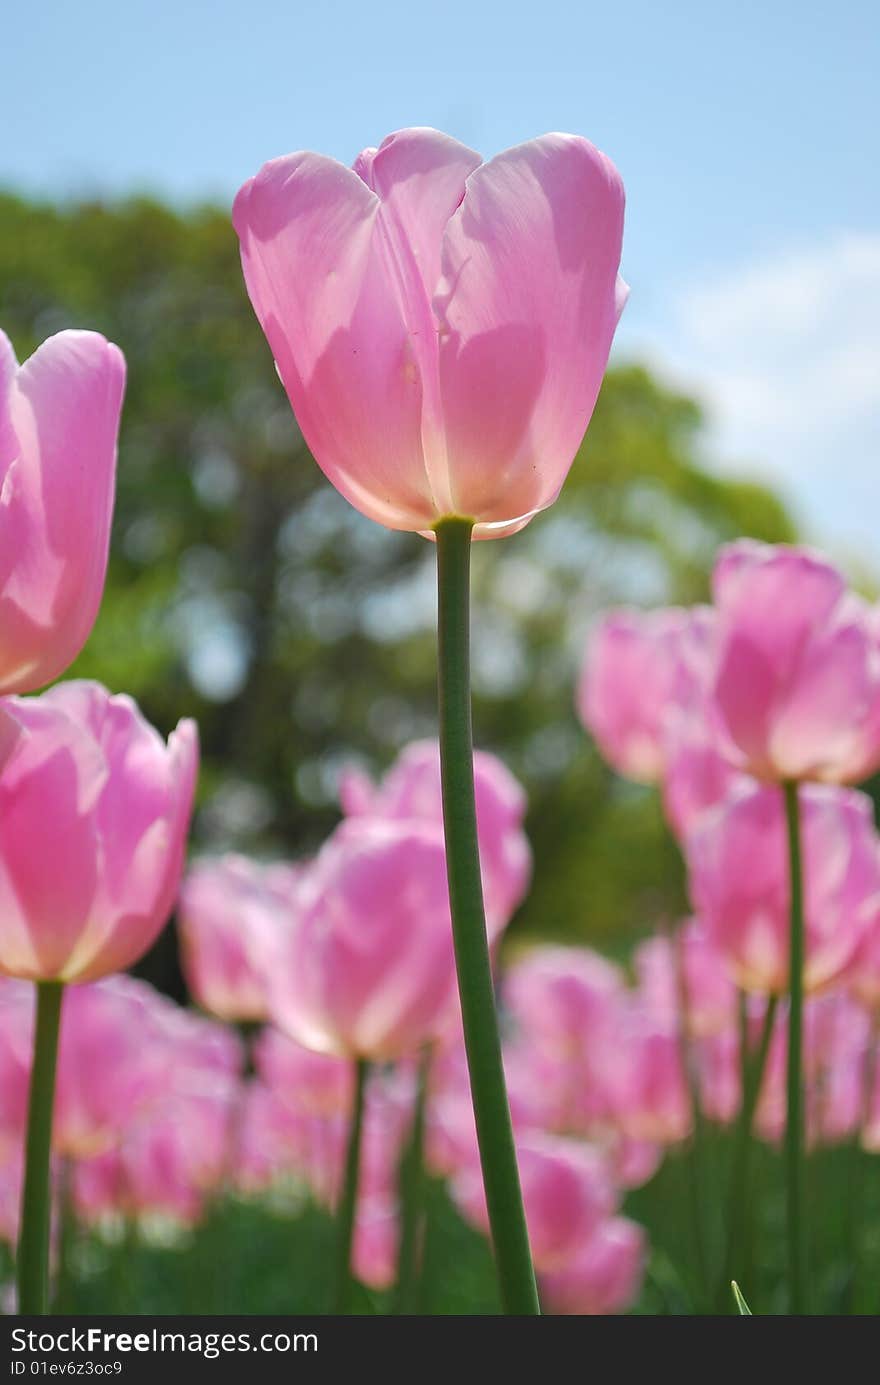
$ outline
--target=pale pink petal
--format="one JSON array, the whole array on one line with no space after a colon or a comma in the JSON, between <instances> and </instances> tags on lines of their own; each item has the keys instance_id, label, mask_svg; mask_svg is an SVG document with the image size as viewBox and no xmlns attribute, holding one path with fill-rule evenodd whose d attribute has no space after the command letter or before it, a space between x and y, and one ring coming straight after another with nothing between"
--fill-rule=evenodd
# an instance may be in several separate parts
<instances>
[{"instance_id":1,"label":"pale pink petal","mask_svg":"<svg viewBox=\"0 0 880 1385\"><path fill-rule=\"evenodd\" d=\"M619 176L609 161L583 138L554 134L514 148L478 168L469 178L464 201L449 222L443 246L443 277L434 304L440 326L440 379L455 510L486 525L511 526L552 502L561 487L590 418L607 360L620 306L617 287L625 199Z\"/></svg>"},{"instance_id":2,"label":"pale pink petal","mask_svg":"<svg viewBox=\"0 0 880 1385\"><path fill-rule=\"evenodd\" d=\"M391 528L422 528L433 522L434 510L421 445L422 384L396 286L389 281L381 237L377 235L380 201L358 174L329 158L304 152L272 161L238 192L232 216L241 244L242 264L249 293L306 440L327 477L358 509Z\"/></svg>"}]
</instances>

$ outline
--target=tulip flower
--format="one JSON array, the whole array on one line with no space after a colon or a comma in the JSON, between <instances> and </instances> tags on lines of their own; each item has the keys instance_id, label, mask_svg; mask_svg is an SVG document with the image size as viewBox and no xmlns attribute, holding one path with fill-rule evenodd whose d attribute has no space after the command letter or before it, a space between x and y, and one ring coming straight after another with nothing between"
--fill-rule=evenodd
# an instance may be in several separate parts
<instances>
[{"instance_id":1,"label":"tulip flower","mask_svg":"<svg viewBox=\"0 0 880 1385\"><path fill-rule=\"evenodd\" d=\"M658 936L645 941L636 950L634 959L641 997L647 1009L663 1025L673 1029L682 1018L685 1032L695 1038L704 1038L735 1027L737 1008L736 990L725 959L699 919L690 919L682 925L674 939Z\"/></svg>"},{"instance_id":2,"label":"tulip flower","mask_svg":"<svg viewBox=\"0 0 880 1385\"><path fill-rule=\"evenodd\" d=\"M95 332L63 331L47 340L19 367L9 339L0 330L0 484L2 488L2 540L0 550L0 624L4 634L0 654L0 693L30 692L56 679L74 660L91 632L103 593L114 499L117 438L125 379L125 361L119 349Z\"/></svg>"},{"instance_id":3,"label":"tulip flower","mask_svg":"<svg viewBox=\"0 0 880 1385\"><path fill-rule=\"evenodd\" d=\"M325 1117L346 1116L351 1108L353 1093L353 1077L351 1064L342 1058L309 1050L276 1029L267 1026L259 1035L254 1046L254 1061L257 1073L280 1101L302 1113Z\"/></svg>"},{"instance_id":4,"label":"tulip flower","mask_svg":"<svg viewBox=\"0 0 880 1385\"><path fill-rule=\"evenodd\" d=\"M640 1008L632 1003L620 1033L619 1045L609 1077L615 1096L615 1113L619 1128L629 1139L654 1145L671 1145L686 1139L691 1130L692 1114L682 1056L680 1037L676 1031L659 1025Z\"/></svg>"},{"instance_id":5,"label":"tulip flower","mask_svg":"<svg viewBox=\"0 0 880 1385\"><path fill-rule=\"evenodd\" d=\"M292 930L281 941L273 969L270 1002L274 1022L295 1040L317 1051L354 1060L355 1084L344 1189L339 1208L341 1249L337 1290L338 1307L344 1312L350 1293L350 1248L354 1228L368 1062L416 1055L420 1048L447 1033L454 1018L455 971L443 835L439 825L415 820L398 821L368 817L350 818L338 828L310 867L299 916Z\"/></svg>"},{"instance_id":6,"label":"tulip flower","mask_svg":"<svg viewBox=\"0 0 880 1385\"><path fill-rule=\"evenodd\" d=\"M261 864L233 854L222 857L197 861L188 871L181 888L178 911L182 966L192 996L202 1008L228 1021L256 1021L268 1018L268 978L279 933L291 925L296 907L296 871L291 867Z\"/></svg>"},{"instance_id":7,"label":"tulip flower","mask_svg":"<svg viewBox=\"0 0 880 1385\"><path fill-rule=\"evenodd\" d=\"M549 946L533 949L510 967L505 982L505 998L514 1032L534 1062L545 1060L537 1078L546 1100L552 1099L555 1114L551 1119L552 1127L562 1132L593 1134L610 1120L614 1099L608 1081L610 1052L619 1045L620 1018L624 992L621 973L614 965L591 950Z\"/></svg>"},{"instance_id":8,"label":"tulip flower","mask_svg":"<svg viewBox=\"0 0 880 1385\"><path fill-rule=\"evenodd\" d=\"M615 1208L616 1196L605 1160L597 1151L580 1142L533 1132L519 1137L517 1143L526 1213L535 1268L540 1273L564 1267ZM473 1165L458 1172L452 1183L452 1192L456 1202L467 1218L483 1229L488 1227L481 1181L477 1168Z\"/></svg>"},{"instance_id":9,"label":"tulip flower","mask_svg":"<svg viewBox=\"0 0 880 1385\"><path fill-rule=\"evenodd\" d=\"M673 608L647 612L632 610L613 611L602 618L589 638L578 690L578 709L585 727L593 734L603 755L619 773L640 782L653 783L662 779L668 758L668 742L684 717L693 717L703 702L710 673L710 653L714 636L712 613L700 607L690 611Z\"/></svg>"},{"instance_id":10,"label":"tulip flower","mask_svg":"<svg viewBox=\"0 0 880 1385\"><path fill-rule=\"evenodd\" d=\"M0 944L0 972L38 981L85 981L123 969L141 957L166 921L177 890L192 799L197 759L196 729L191 721L182 722L166 744L127 696L112 696L96 683L70 682L31 699L7 699L4 705L22 726L22 733L0 779L0 911L4 920Z\"/></svg>"},{"instance_id":11,"label":"tulip flower","mask_svg":"<svg viewBox=\"0 0 880 1385\"><path fill-rule=\"evenodd\" d=\"M424 823L354 818L341 824L312 864L298 919L280 941L271 978L270 1006L275 1024L299 1043L320 1053L382 1062L418 1053L420 1047L447 1032L454 1015L454 965L442 834L439 827Z\"/></svg>"},{"instance_id":12,"label":"tulip flower","mask_svg":"<svg viewBox=\"0 0 880 1385\"><path fill-rule=\"evenodd\" d=\"M812 780L851 783L861 781L880 766L880 614L847 590L843 577L831 564L809 550L741 541L722 549L713 574L717 645L713 686L714 704L724 729L745 770L756 776L778 782Z\"/></svg>"},{"instance_id":13,"label":"tulip flower","mask_svg":"<svg viewBox=\"0 0 880 1385\"><path fill-rule=\"evenodd\" d=\"M782 994L789 989L789 926L790 890L783 795L777 787L755 786L738 793L702 818L686 844L692 898L713 942L726 958L739 984L746 990ZM835 981L848 967L868 926L880 889L880 856L870 800L858 792L830 786L807 786L802 792L805 880L804 896L806 945L802 982L809 993Z\"/></svg>"},{"instance_id":14,"label":"tulip flower","mask_svg":"<svg viewBox=\"0 0 880 1385\"><path fill-rule=\"evenodd\" d=\"M527 891L531 872L531 851L522 827L527 805L522 787L498 758L482 750L474 753L474 773L476 809L484 899L489 935L494 940L506 926ZM348 816L369 814L404 821L409 819L442 825L442 794L439 744L430 740L408 744L378 786L360 772L347 771L340 784L341 805Z\"/></svg>"},{"instance_id":15,"label":"tulip flower","mask_svg":"<svg viewBox=\"0 0 880 1385\"><path fill-rule=\"evenodd\" d=\"M22 728L0 778L0 972L38 981L28 1140L28 1152L19 1258L19 1291L23 1312L45 1312L48 1265L48 1170L55 1071L63 982L92 980L132 964L149 946L168 917L178 886L196 773L197 743L194 723L184 721L165 744L128 697L113 697L97 684L73 681L31 699L7 698L4 705Z\"/></svg>"},{"instance_id":16,"label":"tulip flower","mask_svg":"<svg viewBox=\"0 0 880 1385\"><path fill-rule=\"evenodd\" d=\"M358 510L386 526L435 536L437 542L440 729L445 829L458 980L499 1279L506 1312L539 1312L506 1097L484 916L474 795L469 668L469 565L472 539L513 534L556 498L590 419L627 289L619 278L624 202L622 183L611 162L583 138L555 134L518 146L485 163L474 152L432 129L402 130L359 156L352 170L317 154L299 153L269 163L239 191L233 211L248 291L307 441L327 477Z\"/></svg>"},{"instance_id":17,"label":"tulip flower","mask_svg":"<svg viewBox=\"0 0 880 1385\"><path fill-rule=\"evenodd\" d=\"M862 938L855 951L845 979L853 995L871 1012L880 1015L880 897L870 912L870 916Z\"/></svg>"},{"instance_id":18,"label":"tulip flower","mask_svg":"<svg viewBox=\"0 0 880 1385\"><path fill-rule=\"evenodd\" d=\"M638 1299L647 1255L646 1237L642 1228L627 1218L613 1217L604 1221L564 1267L543 1275L541 1281L542 1295L550 1313L570 1315L607 1315L623 1312Z\"/></svg>"},{"instance_id":19,"label":"tulip flower","mask_svg":"<svg viewBox=\"0 0 880 1385\"><path fill-rule=\"evenodd\" d=\"M842 574L818 555L804 549L768 546L744 540L723 549L716 563L712 586L717 615L713 701L718 719L743 768L758 777L784 784L792 887L790 915L791 1003L789 1008L787 1157L792 1171L788 1181L793 1312L802 1311L807 1281L804 1222L799 1210L803 1200L802 967L804 939L800 782L811 779L845 784L860 781L880 765L880 614L847 590Z\"/></svg>"},{"instance_id":20,"label":"tulip flower","mask_svg":"<svg viewBox=\"0 0 880 1385\"><path fill-rule=\"evenodd\" d=\"M611 162L581 137L553 134L518 146L485 163L471 150L433 129L400 130L358 157L352 170L321 154L297 153L271 161L238 192L233 212L247 288L307 442L327 477L356 508L387 527L427 532L446 515L469 516L479 538L511 533L557 497L592 412L626 291L618 277L624 207L623 187Z\"/></svg>"}]
</instances>

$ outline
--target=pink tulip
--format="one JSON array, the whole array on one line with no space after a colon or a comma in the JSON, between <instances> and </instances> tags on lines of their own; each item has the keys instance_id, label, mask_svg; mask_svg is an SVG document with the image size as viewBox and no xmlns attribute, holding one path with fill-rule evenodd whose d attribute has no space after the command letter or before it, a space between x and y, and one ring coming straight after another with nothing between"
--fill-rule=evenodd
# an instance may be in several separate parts
<instances>
[{"instance_id":1,"label":"pink tulip","mask_svg":"<svg viewBox=\"0 0 880 1385\"><path fill-rule=\"evenodd\" d=\"M667 738L662 787L663 805L667 822L681 843L695 827L702 814L751 782L747 776L734 765L723 747L723 739L711 722L708 707L703 707L697 714L680 718Z\"/></svg>"},{"instance_id":2,"label":"pink tulip","mask_svg":"<svg viewBox=\"0 0 880 1385\"><path fill-rule=\"evenodd\" d=\"M0 584L0 627L4 631L0 664L0 693L33 691L60 676L80 652L94 624L103 591L114 498L117 437L125 378L125 361L119 349L94 332L64 331L50 338L20 367L7 336L0 330Z\"/></svg>"},{"instance_id":3,"label":"pink tulip","mask_svg":"<svg viewBox=\"0 0 880 1385\"><path fill-rule=\"evenodd\" d=\"M852 993L865 1007L875 1014L880 1013L880 897L871 911L866 929L856 949L845 978Z\"/></svg>"},{"instance_id":4,"label":"pink tulip","mask_svg":"<svg viewBox=\"0 0 880 1385\"><path fill-rule=\"evenodd\" d=\"M741 1106L741 1065L739 1033L735 1030L710 1034L693 1045L701 1111L708 1119L722 1125L730 1124L735 1118Z\"/></svg>"},{"instance_id":5,"label":"pink tulip","mask_svg":"<svg viewBox=\"0 0 880 1385\"><path fill-rule=\"evenodd\" d=\"M255 1080L247 1083L242 1092L234 1178L236 1190L246 1196L259 1195L296 1169L301 1161L303 1118L261 1081Z\"/></svg>"},{"instance_id":6,"label":"pink tulip","mask_svg":"<svg viewBox=\"0 0 880 1385\"><path fill-rule=\"evenodd\" d=\"M880 613L847 591L841 573L816 554L803 549L769 546L744 540L721 550L712 579L717 618L717 642L714 699L719 717L745 768L756 776L777 781L815 779L837 782L859 782L880 766Z\"/></svg>"},{"instance_id":7,"label":"pink tulip","mask_svg":"<svg viewBox=\"0 0 880 1385\"><path fill-rule=\"evenodd\" d=\"M522 827L528 802L520 784L498 758L484 751L474 752L474 779L481 865L488 930L493 940L503 931L527 891L531 872L531 851ZM412 820L442 824L442 806L439 744L435 741L421 741L408 744L378 786L360 772L348 771L342 778L340 793L343 809L348 816L369 815L403 821Z\"/></svg>"},{"instance_id":8,"label":"pink tulip","mask_svg":"<svg viewBox=\"0 0 880 1385\"><path fill-rule=\"evenodd\" d=\"M352 1267L356 1278L374 1290L380 1291L392 1287L397 1277L399 1230L398 1208L396 1201L387 1197L360 1197L357 1208L352 1249Z\"/></svg>"},{"instance_id":9,"label":"pink tulip","mask_svg":"<svg viewBox=\"0 0 880 1385\"><path fill-rule=\"evenodd\" d=\"M646 1258L646 1237L642 1228L626 1218L614 1217L603 1222L579 1250L576 1256L561 1269L542 1276L541 1288L545 1311L555 1314L576 1315L606 1315L624 1312L639 1296Z\"/></svg>"},{"instance_id":10,"label":"pink tulip","mask_svg":"<svg viewBox=\"0 0 880 1385\"><path fill-rule=\"evenodd\" d=\"M353 171L322 155L298 153L271 161L239 191L233 211L247 288L307 442L327 477L358 510L390 528L427 532L446 514L473 517L479 538L514 532L557 497L591 415L626 292L618 276L625 200L619 176L609 160L581 137L552 134L509 150L485 164L475 152L432 129L400 130L357 158Z\"/></svg>"},{"instance_id":11,"label":"pink tulip","mask_svg":"<svg viewBox=\"0 0 880 1385\"><path fill-rule=\"evenodd\" d=\"M580 1248L615 1208L616 1198L605 1160L593 1149L578 1141L543 1135L536 1132L517 1138L517 1152L526 1216L535 1268L540 1274L561 1268L576 1256ZM474 1161L453 1178L452 1189L456 1202L468 1219L485 1231L488 1224L479 1165Z\"/></svg>"},{"instance_id":12,"label":"pink tulip","mask_svg":"<svg viewBox=\"0 0 880 1385\"><path fill-rule=\"evenodd\" d=\"M712 614L700 607L690 612L674 608L651 611L624 610L609 612L594 629L589 640L578 691L578 707L582 721L595 738L603 755L618 772L639 782L652 783L662 779L667 762L669 742L686 716L700 714L710 673L710 652L713 636Z\"/></svg>"},{"instance_id":13,"label":"pink tulip","mask_svg":"<svg viewBox=\"0 0 880 1385\"><path fill-rule=\"evenodd\" d=\"M254 1060L257 1072L265 1084L282 1103L302 1113L324 1117L347 1116L351 1109L354 1087L353 1065L345 1059L307 1049L276 1029L266 1028L261 1032L254 1046Z\"/></svg>"},{"instance_id":14,"label":"pink tulip","mask_svg":"<svg viewBox=\"0 0 880 1385\"><path fill-rule=\"evenodd\" d=\"M149 946L169 916L179 880L197 765L197 737L194 723L182 721L166 745L128 697L112 696L96 683L70 682L31 699L7 699L5 704L23 728L0 781L0 972L30 979L90 980L131 965Z\"/></svg>"},{"instance_id":15,"label":"pink tulip","mask_svg":"<svg viewBox=\"0 0 880 1385\"><path fill-rule=\"evenodd\" d=\"M281 943L272 978L272 1008L274 1023L304 1046L329 1054L387 1060L409 1055L447 1031L455 1015L455 977L443 836L439 826L412 821L398 822L365 818L349 819L338 828L313 863L299 918Z\"/></svg>"},{"instance_id":16,"label":"pink tulip","mask_svg":"<svg viewBox=\"0 0 880 1385\"><path fill-rule=\"evenodd\" d=\"M807 1136L811 1145L840 1143L851 1139L860 1126L866 1102L865 1079L866 1056L870 1041L870 1020L867 1014L842 991L809 998L804 1010L804 1067ZM756 1129L763 1139L776 1143L782 1139L786 1120L787 1028L784 1019L779 1019L774 1029L756 1117Z\"/></svg>"},{"instance_id":17,"label":"pink tulip","mask_svg":"<svg viewBox=\"0 0 880 1385\"><path fill-rule=\"evenodd\" d=\"M72 987L65 998L59 1047L52 1146L61 1154L81 1159L117 1145L140 1110L157 1101L167 1085L172 1064L180 1061L180 1054L162 1046L154 1016L154 992L150 986L126 976L114 976L90 985Z\"/></svg>"},{"instance_id":18,"label":"pink tulip","mask_svg":"<svg viewBox=\"0 0 880 1385\"><path fill-rule=\"evenodd\" d=\"M296 908L297 873L290 867L261 864L233 854L222 857L197 861L188 871L181 887L178 911L182 965L190 991L199 1006L227 1021L253 1021L268 1018L268 975L280 934L291 925Z\"/></svg>"},{"instance_id":19,"label":"pink tulip","mask_svg":"<svg viewBox=\"0 0 880 1385\"><path fill-rule=\"evenodd\" d=\"M691 1123L691 1110L682 1062L682 1044L677 1031L658 1025L634 1000L622 1018L617 1048L608 1054L608 1080L614 1092L616 1122L620 1131L630 1139L660 1146L677 1143L688 1136Z\"/></svg>"},{"instance_id":20,"label":"pink tulip","mask_svg":"<svg viewBox=\"0 0 880 1385\"><path fill-rule=\"evenodd\" d=\"M783 993L789 986L789 871L783 793L775 786L754 787L739 792L701 819L686 844L692 899L717 947L726 957L740 985L747 990ZM860 793L831 786L806 786L800 790L804 871L806 953L803 984L810 992L831 983L845 970L863 936L880 892L880 856L870 800Z\"/></svg>"},{"instance_id":21,"label":"pink tulip","mask_svg":"<svg viewBox=\"0 0 880 1385\"><path fill-rule=\"evenodd\" d=\"M586 949L544 945L526 954L510 968L505 978L504 997L518 1041L538 1059L545 1059L539 1078L547 1098L556 1106L551 1126L562 1131L591 1133L609 1121L614 1101L608 1078L610 1052L617 1048L624 991L620 971L600 955Z\"/></svg>"},{"instance_id":22,"label":"pink tulip","mask_svg":"<svg viewBox=\"0 0 880 1385\"><path fill-rule=\"evenodd\" d=\"M645 941L636 948L634 959L640 996L648 1010L662 1025L671 1028L681 1024L693 1038L705 1037L735 1026L737 1013L737 992L724 957L699 919L691 919L682 925L674 939L658 936Z\"/></svg>"}]
</instances>

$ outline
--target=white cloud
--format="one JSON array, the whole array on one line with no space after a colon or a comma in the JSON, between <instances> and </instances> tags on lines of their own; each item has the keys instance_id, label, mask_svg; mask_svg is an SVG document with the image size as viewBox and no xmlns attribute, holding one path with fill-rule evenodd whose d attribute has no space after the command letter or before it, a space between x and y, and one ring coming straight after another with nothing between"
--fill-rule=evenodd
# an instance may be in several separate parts
<instances>
[{"instance_id":1,"label":"white cloud","mask_svg":"<svg viewBox=\"0 0 880 1385\"><path fill-rule=\"evenodd\" d=\"M841 232L816 245L791 249L691 285L672 301L661 329L630 336L664 371L696 392L705 401L710 421L709 448L719 464L763 475L782 486L814 538L880 555L880 233Z\"/></svg>"}]
</instances>

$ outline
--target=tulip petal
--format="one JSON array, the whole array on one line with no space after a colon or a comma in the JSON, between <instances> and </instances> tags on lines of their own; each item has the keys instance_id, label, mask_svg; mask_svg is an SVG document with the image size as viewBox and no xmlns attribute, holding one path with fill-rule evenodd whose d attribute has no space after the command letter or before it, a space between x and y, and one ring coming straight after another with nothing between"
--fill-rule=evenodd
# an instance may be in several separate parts
<instances>
[{"instance_id":1,"label":"tulip petal","mask_svg":"<svg viewBox=\"0 0 880 1385\"><path fill-rule=\"evenodd\" d=\"M440 327L440 381L456 510L485 525L512 526L552 502L562 485L594 407L620 309L617 274L621 248L624 202L622 183L610 162L583 138L554 134L514 148L478 168L468 179L465 199L449 222L442 252L443 277L434 304Z\"/></svg>"},{"instance_id":2,"label":"tulip petal","mask_svg":"<svg viewBox=\"0 0 880 1385\"><path fill-rule=\"evenodd\" d=\"M74 660L92 628L103 590L114 498L117 432L125 377L125 362L119 349L94 332L66 331L48 339L19 370L11 394L10 416L18 444L18 458L4 480L0 525L2 595L0 599L0 624L4 645L3 691L30 690L52 680Z\"/></svg>"},{"instance_id":3,"label":"tulip petal","mask_svg":"<svg viewBox=\"0 0 880 1385\"><path fill-rule=\"evenodd\" d=\"M395 286L389 283L380 237L376 233L380 201L358 174L329 158L300 152L269 163L238 192L232 218L240 240L243 270L251 301L274 354L281 378L309 447L328 478L353 505L373 519L392 528L421 528L432 524L435 510L421 450L422 382Z\"/></svg>"}]
</instances>

